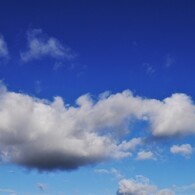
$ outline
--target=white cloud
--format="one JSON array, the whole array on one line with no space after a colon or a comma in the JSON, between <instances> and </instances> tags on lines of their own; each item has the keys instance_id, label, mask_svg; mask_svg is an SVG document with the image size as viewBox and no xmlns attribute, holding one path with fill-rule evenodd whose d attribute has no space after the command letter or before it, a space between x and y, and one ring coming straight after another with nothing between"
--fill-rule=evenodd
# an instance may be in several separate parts
<instances>
[{"instance_id":1,"label":"white cloud","mask_svg":"<svg viewBox=\"0 0 195 195\"><path fill-rule=\"evenodd\" d=\"M188 156L187 157L191 155L193 151L193 149L190 144L183 144L181 145L174 145L170 148L170 152L174 154L180 154L184 156Z\"/></svg>"},{"instance_id":2,"label":"white cloud","mask_svg":"<svg viewBox=\"0 0 195 195\"><path fill-rule=\"evenodd\" d=\"M137 147L143 143L143 138L135 138L128 140L124 140L124 137L128 132L129 123L133 120L147 120L150 126L151 132L154 136L168 136L183 135L195 133L195 120L194 105L188 96L184 94L175 94L168 98L162 101L154 99L145 99L135 96L128 90L121 93L113 94L102 96L96 102L92 100L89 94L84 95L79 97L76 102L76 106L66 105L61 97L55 97L53 102L29 96L21 93L9 92L4 85L1 84L0 91L0 159L29 167L48 170L53 169L71 169L90 164L93 164L109 158L122 158L131 156ZM139 159L154 158L154 155L150 152L143 152L138 155Z\"/></svg>"},{"instance_id":3,"label":"white cloud","mask_svg":"<svg viewBox=\"0 0 195 195\"><path fill-rule=\"evenodd\" d=\"M149 120L151 124L152 129L151 129L154 136L168 136L183 135L194 134L195 132L195 107L190 97L184 94L177 94L177 93L161 101L154 100L150 100L143 106L146 106L146 112ZM150 104L151 108L149 106Z\"/></svg>"},{"instance_id":4,"label":"white cloud","mask_svg":"<svg viewBox=\"0 0 195 195\"><path fill-rule=\"evenodd\" d=\"M107 170L109 169L96 169L95 172L99 174L108 174L112 175L116 178L119 179L123 178L123 176L120 172L120 171L114 168L110 168L112 169Z\"/></svg>"},{"instance_id":5,"label":"white cloud","mask_svg":"<svg viewBox=\"0 0 195 195\"><path fill-rule=\"evenodd\" d=\"M141 175L139 175L134 178L126 179L121 179L119 182L118 190L117 191L117 195L167 195L186 194L190 195L194 194L195 190L195 183L194 183L187 185L183 185L179 186L173 185L171 187L167 188L161 188L156 185L152 184L148 178Z\"/></svg>"},{"instance_id":6,"label":"white cloud","mask_svg":"<svg viewBox=\"0 0 195 195\"><path fill-rule=\"evenodd\" d=\"M43 33L41 29L33 29L35 30L28 31L27 36L28 43L27 44L28 49L25 51L20 53L20 56L23 62L27 62L31 60L43 58L41 57L51 57L55 59L71 59L75 57L75 53L68 47L63 46L56 38L52 37L48 37Z\"/></svg>"},{"instance_id":7,"label":"white cloud","mask_svg":"<svg viewBox=\"0 0 195 195\"><path fill-rule=\"evenodd\" d=\"M135 159L140 160L155 160L156 158L153 152L149 151L141 151L137 154L137 158Z\"/></svg>"},{"instance_id":8,"label":"white cloud","mask_svg":"<svg viewBox=\"0 0 195 195\"><path fill-rule=\"evenodd\" d=\"M122 179L119 183L119 187L117 191L117 195L173 195L176 193L170 189L160 189L156 186L151 184L150 183L149 179L143 176L137 178L136 176L136 179Z\"/></svg>"},{"instance_id":9,"label":"white cloud","mask_svg":"<svg viewBox=\"0 0 195 195\"><path fill-rule=\"evenodd\" d=\"M92 164L110 158L123 158L131 155L131 151L136 143L131 144L128 146L124 147L124 141L122 144L115 139L110 133L115 129L112 128L122 128L121 123L121 119L117 119L116 113L110 113L109 109L107 114L104 106L103 108L100 101L97 106L93 104L88 95L78 98L77 102L78 106L76 107L71 107L65 106L63 100L57 96L53 102L37 99L24 94L16 93L7 91L4 86L2 86L0 98L0 119L0 138L1 158L8 161L29 167L48 170L53 169L72 169L83 165ZM105 129L109 129L107 133L105 133ZM113 116L116 120L112 121ZM104 113L104 116L99 116Z\"/></svg>"},{"instance_id":10,"label":"white cloud","mask_svg":"<svg viewBox=\"0 0 195 195\"><path fill-rule=\"evenodd\" d=\"M3 36L1 34L0 36L0 58L7 58L9 54L6 42L5 41Z\"/></svg>"},{"instance_id":11,"label":"white cloud","mask_svg":"<svg viewBox=\"0 0 195 195\"><path fill-rule=\"evenodd\" d=\"M145 184L139 183L132 179L128 180L126 179L122 179L124 180L121 180L119 184L119 188L117 192L117 195L141 195L154 194L155 191L156 193L156 186Z\"/></svg>"}]
</instances>

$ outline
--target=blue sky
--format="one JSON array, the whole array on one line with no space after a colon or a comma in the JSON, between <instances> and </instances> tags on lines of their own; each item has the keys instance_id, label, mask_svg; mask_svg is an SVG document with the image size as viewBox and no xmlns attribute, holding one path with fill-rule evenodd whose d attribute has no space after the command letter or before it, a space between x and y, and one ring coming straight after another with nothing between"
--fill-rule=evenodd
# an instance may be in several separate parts
<instances>
[{"instance_id":1,"label":"blue sky","mask_svg":"<svg viewBox=\"0 0 195 195\"><path fill-rule=\"evenodd\" d=\"M195 11L195 2L191 0L185 1L179 0L151 1L137 0L73 1L50 0L46 1L25 1L1 0L0 5L0 174L0 194L5 195L137 195L195 195L195 173L194 169L195 157L195 103L194 79L195 69Z\"/></svg>"}]
</instances>

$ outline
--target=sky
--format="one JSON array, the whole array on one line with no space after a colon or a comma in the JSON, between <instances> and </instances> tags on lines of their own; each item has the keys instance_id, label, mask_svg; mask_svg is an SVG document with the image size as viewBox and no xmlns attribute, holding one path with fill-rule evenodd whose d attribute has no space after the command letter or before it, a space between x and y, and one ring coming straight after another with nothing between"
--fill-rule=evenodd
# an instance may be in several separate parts
<instances>
[{"instance_id":1,"label":"sky","mask_svg":"<svg viewBox=\"0 0 195 195\"><path fill-rule=\"evenodd\" d=\"M195 77L195 11L195 2L191 0L96 0L53 0L43 1L21 0L0 0L0 195L195 195L195 171L194 167L195 159Z\"/></svg>"}]
</instances>

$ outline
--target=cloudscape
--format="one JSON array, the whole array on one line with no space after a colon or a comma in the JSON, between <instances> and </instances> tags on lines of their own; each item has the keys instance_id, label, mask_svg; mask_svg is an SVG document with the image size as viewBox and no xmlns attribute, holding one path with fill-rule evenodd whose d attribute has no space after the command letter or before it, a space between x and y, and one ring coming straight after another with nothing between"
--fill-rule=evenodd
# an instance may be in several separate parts
<instances>
[{"instance_id":1,"label":"cloudscape","mask_svg":"<svg viewBox=\"0 0 195 195\"><path fill-rule=\"evenodd\" d=\"M186 1L141 1L95 1L60 1L62 0L42 2L28 0L10 1L1 1L0 12L0 164L0 194L5 195L156 195L195 195L195 173L194 169L195 157L195 119L194 62L195 4L192 0Z\"/></svg>"}]
</instances>

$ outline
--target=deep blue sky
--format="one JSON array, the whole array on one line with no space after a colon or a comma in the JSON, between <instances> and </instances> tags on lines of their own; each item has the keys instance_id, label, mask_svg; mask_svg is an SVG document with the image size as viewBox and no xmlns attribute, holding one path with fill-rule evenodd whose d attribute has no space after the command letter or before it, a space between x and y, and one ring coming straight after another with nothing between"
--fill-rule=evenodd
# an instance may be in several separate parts
<instances>
[{"instance_id":1,"label":"deep blue sky","mask_svg":"<svg viewBox=\"0 0 195 195\"><path fill-rule=\"evenodd\" d=\"M66 164L60 171L45 173L37 171L41 166L32 166L36 171L24 167L32 167L26 162L17 162L13 159L3 160L9 144L5 146L3 140L10 136L10 139L21 138L27 129L41 136L42 129L33 129L35 123L45 121L41 117L48 112L41 113L33 123L25 123L25 119L17 117L11 113L18 109L18 117L22 113L23 108L28 107L25 98L20 103L22 108L13 106L10 97L6 96L9 103L5 105L1 97L0 100L0 121L7 121L5 115L12 121L17 121L13 125L7 126L0 122L0 146L5 148L0 151L0 172L4 175L0 177L0 194L35 195L43 194L104 195L115 195L118 188L118 195L125 195L119 182L125 178L130 182L134 177L134 185L137 181L138 186L144 183L147 186L154 185L160 188L168 188L174 191L176 195L187 193L191 195L195 193L192 187L195 179L194 166L195 159L194 152L194 123L195 77L195 1L191 0L97 0L49 0L45 1L21 0L0 0L0 75L1 85L7 86L7 94L11 91L15 92L22 99L26 93L34 102L32 107L38 102L52 108L52 102L43 103L40 99L45 99L52 101L54 96L60 96L72 108L79 109L75 102L78 97L86 93L91 95L94 102L102 102L98 98L99 94L108 91L115 94L127 89L132 91L136 100L138 95L143 98L160 100L169 97L174 93L183 93L185 97L181 95L172 97L170 102L165 102L163 107L156 108L157 102L148 110L143 112L138 121L128 115L118 126L106 126L97 121L92 129L91 125L93 118L85 119L96 113L101 118L100 112L92 109L92 114L79 116L72 114L76 124L78 118L83 117L78 128L85 132L85 128L89 128L98 135L109 135L121 143L139 137L144 139L144 145L132 152L132 157L103 161L99 164L98 160L93 163L89 162L86 166L80 165L73 167L80 168L69 172ZM124 113L119 110L127 111L116 102L113 112L118 111L119 116L115 118L112 112L107 114L113 115L112 124ZM128 127L132 132L122 137L117 137L120 133L118 129ZM69 127L64 126L63 120L59 120L56 129L63 129L65 133ZM140 174L152 180L151 182L138 180ZM139 152L150 152L140 161ZM29 46L34 40L39 45L31 50ZM150 192L149 195L173 195L171 194L160 194L160 191ZM6 137L4 133L5 129L14 133ZM135 111L144 109L144 103L139 105ZM57 120L58 114L55 119L47 118L46 123ZM48 45L49 40L54 40L54 46ZM192 97L192 102L185 100L188 96ZM96 132L98 128L102 130L102 134ZM87 119L87 126L81 123ZM48 132L48 138L55 135ZM23 182L15 182L19 177ZM23 140L19 139L18 143L22 145ZM169 135L168 126L173 133ZM83 142L87 141L78 136ZM32 153L36 154L32 146ZM7 54L3 53L6 47ZM58 131L56 138L60 137ZM162 126L157 123L162 121ZM19 130L24 127L24 132ZM75 136L73 128L72 136ZM11 105L8 109L6 105ZM111 132L113 129L118 131Z\"/></svg>"},{"instance_id":2,"label":"deep blue sky","mask_svg":"<svg viewBox=\"0 0 195 195\"><path fill-rule=\"evenodd\" d=\"M27 90L31 87L33 80L41 80L43 83L48 84L54 89L56 94L60 93L61 87L52 86L52 82L58 85L63 83L64 89L68 94L72 94L75 98L79 95L86 92L97 93L107 90L119 91L128 88L136 91L140 95L156 97L165 97L173 92L181 92L192 93L190 84L194 74L194 55L195 13L194 14L195 5L194 1L103 1L46 1L16 1L2 1L0 10L1 26L1 32L4 36L7 42L8 46L11 45L10 52L15 58L10 61L9 70L1 70L5 71L1 77L10 77L10 87L14 87L14 83L18 82L18 87ZM40 28L49 35L57 38L76 52L79 56L72 62L77 70L67 73L68 66L70 66L66 61L66 68L59 74L53 74L52 70L44 70L44 64L54 62L38 61L32 68L26 67L22 67L25 71L18 67L18 51L25 47L26 41L26 30ZM154 70L155 74L147 75L146 72L147 67L143 64L149 64ZM173 62L171 66L166 68L167 58L171 58ZM27 83L22 83L22 79L30 79ZM75 88L77 92L72 92L71 88ZM51 96L53 95L48 89L47 93ZM80 74L80 78L76 78L76 74ZM30 78L26 71L31 73ZM14 76L12 72L16 72Z\"/></svg>"}]
</instances>

